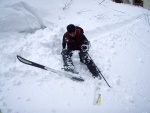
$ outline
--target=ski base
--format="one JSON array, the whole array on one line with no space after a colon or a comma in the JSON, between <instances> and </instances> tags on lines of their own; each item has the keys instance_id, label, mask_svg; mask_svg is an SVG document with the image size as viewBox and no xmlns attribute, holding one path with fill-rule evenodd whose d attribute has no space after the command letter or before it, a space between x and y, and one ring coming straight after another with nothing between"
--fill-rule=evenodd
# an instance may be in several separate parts
<instances>
[{"instance_id":1,"label":"ski base","mask_svg":"<svg viewBox=\"0 0 150 113\"><path fill-rule=\"evenodd\" d=\"M96 81L95 79L95 86L94 99L93 104L96 105L101 105L102 101L101 88L101 82L98 78Z\"/></svg>"},{"instance_id":2,"label":"ski base","mask_svg":"<svg viewBox=\"0 0 150 113\"><path fill-rule=\"evenodd\" d=\"M56 70L45 66L34 62L28 60L18 55L17 54L17 59L21 62L28 65L39 68L49 71L50 71L59 75L65 76L65 77L69 78L74 81L82 82L85 80L81 77L77 77L70 73L68 73L64 71Z\"/></svg>"}]
</instances>

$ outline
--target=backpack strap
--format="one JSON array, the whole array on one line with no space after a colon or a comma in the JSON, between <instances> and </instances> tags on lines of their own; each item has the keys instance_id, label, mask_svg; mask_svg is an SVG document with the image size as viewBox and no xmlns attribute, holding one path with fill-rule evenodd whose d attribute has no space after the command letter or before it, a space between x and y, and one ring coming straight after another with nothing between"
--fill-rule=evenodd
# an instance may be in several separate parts
<instances>
[{"instance_id":1,"label":"backpack strap","mask_svg":"<svg viewBox=\"0 0 150 113\"><path fill-rule=\"evenodd\" d=\"M64 35L65 40L67 41L69 37L69 33L67 31Z\"/></svg>"},{"instance_id":2,"label":"backpack strap","mask_svg":"<svg viewBox=\"0 0 150 113\"><path fill-rule=\"evenodd\" d=\"M77 37L76 35L78 41L80 42L81 41L80 38L81 31L82 30L78 29L76 31L77 35L76 33Z\"/></svg>"},{"instance_id":3,"label":"backpack strap","mask_svg":"<svg viewBox=\"0 0 150 113\"><path fill-rule=\"evenodd\" d=\"M69 37L69 33L67 32L64 34L65 38L68 38Z\"/></svg>"},{"instance_id":4,"label":"backpack strap","mask_svg":"<svg viewBox=\"0 0 150 113\"><path fill-rule=\"evenodd\" d=\"M76 26L77 39L80 43L81 41L81 36L80 38L81 33L85 33L84 32L83 28L82 28L78 26Z\"/></svg>"}]
</instances>

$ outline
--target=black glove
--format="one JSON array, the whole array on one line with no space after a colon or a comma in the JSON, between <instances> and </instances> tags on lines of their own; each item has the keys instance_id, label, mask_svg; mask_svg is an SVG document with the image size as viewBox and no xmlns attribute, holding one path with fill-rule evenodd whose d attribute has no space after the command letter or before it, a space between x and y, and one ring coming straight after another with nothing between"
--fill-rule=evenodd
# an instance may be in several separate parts
<instances>
[{"instance_id":1,"label":"black glove","mask_svg":"<svg viewBox=\"0 0 150 113\"><path fill-rule=\"evenodd\" d=\"M89 46L90 48L89 44L82 44L81 46L81 50L84 52L88 52L89 50Z\"/></svg>"}]
</instances>

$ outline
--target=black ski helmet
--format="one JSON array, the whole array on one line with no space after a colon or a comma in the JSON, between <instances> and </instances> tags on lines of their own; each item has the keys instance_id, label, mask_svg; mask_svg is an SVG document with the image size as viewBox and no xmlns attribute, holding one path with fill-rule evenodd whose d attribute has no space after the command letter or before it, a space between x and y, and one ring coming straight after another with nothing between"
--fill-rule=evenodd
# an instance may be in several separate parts
<instances>
[{"instance_id":1,"label":"black ski helmet","mask_svg":"<svg viewBox=\"0 0 150 113\"><path fill-rule=\"evenodd\" d=\"M70 33L75 32L75 25L71 24L70 23L67 27L67 32Z\"/></svg>"}]
</instances>

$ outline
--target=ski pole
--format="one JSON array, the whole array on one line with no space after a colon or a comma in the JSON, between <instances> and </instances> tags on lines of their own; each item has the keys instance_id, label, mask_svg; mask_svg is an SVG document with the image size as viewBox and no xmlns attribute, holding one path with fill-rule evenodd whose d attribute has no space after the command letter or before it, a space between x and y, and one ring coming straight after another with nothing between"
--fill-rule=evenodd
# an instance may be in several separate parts
<instances>
[{"instance_id":1,"label":"ski pole","mask_svg":"<svg viewBox=\"0 0 150 113\"><path fill-rule=\"evenodd\" d=\"M100 74L107 84L111 89L111 86L110 86L105 78L101 72L96 65L92 59L89 55L88 53L87 53L89 57L92 61Z\"/></svg>"}]
</instances>

